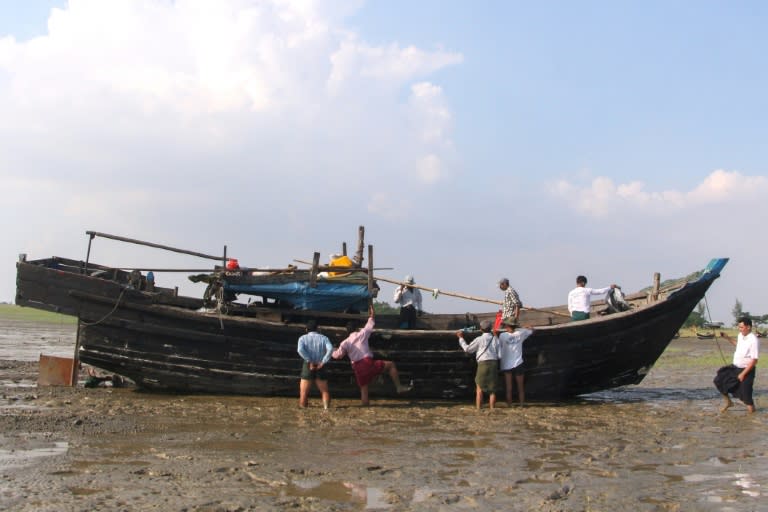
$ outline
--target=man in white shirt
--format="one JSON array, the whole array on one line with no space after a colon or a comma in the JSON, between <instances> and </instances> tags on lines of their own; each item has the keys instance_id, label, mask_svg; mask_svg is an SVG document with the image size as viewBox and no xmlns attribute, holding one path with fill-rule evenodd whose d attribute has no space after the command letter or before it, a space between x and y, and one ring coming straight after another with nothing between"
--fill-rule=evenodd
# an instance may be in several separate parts
<instances>
[{"instance_id":1,"label":"man in white shirt","mask_svg":"<svg viewBox=\"0 0 768 512\"><path fill-rule=\"evenodd\" d=\"M747 407L749 413L755 412L753 397L753 387L759 353L759 341L757 337L752 331L752 320L748 317L740 317L738 323L739 334L736 340L721 331L720 336L726 339L736 347L734 352L732 365L721 368L714 382L724 398L724 404L720 412L724 412L733 405L729 393L740 399Z\"/></svg>"},{"instance_id":2,"label":"man in white shirt","mask_svg":"<svg viewBox=\"0 0 768 512\"><path fill-rule=\"evenodd\" d=\"M405 277L405 283L400 285L395 291L393 299L395 303L400 305L399 327L402 329L411 329L415 328L417 317L422 311L422 297L419 289L412 286L415 282L413 276L409 275Z\"/></svg>"},{"instance_id":3,"label":"man in white shirt","mask_svg":"<svg viewBox=\"0 0 768 512\"><path fill-rule=\"evenodd\" d=\"M612 283L609 287L601 288L586 288L587 280L585 276L581 275L576 278L576 287L568 293L568 309L571 315L572 321L585 320L590 317L591 305L591 297L605 296L608 292L617 286Z\"/></svg>"},{"instance_id":4,"label":"man in white shirt","mask_svg":"<svg viewBox=\"0 0 768 512\"><path fill-rule=\"evenodd\" d=\"M498 336L500 348L500 369L505 378L506 400L508 406L512 406L512 399L513 377L517 387L519 405L523 406L525 397L524 386L523 347L523 342L533 334L533 328L529 326L520 329L514 319L508 318L502 321L506 331L496 335Z\"/></svg>"}]
</instances>

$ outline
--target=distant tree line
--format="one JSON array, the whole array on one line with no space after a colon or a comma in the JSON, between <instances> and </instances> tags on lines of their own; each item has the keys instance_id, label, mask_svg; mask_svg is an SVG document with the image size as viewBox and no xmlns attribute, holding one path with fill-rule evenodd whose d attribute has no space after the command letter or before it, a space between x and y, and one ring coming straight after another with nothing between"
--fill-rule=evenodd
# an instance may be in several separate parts
<instances>
[{"instance_id":1,"label":"distant tree line","mask_svg":"<svg viewBox=\"0 0 768 512\"><path fill-rule=\"evenodd\" d=\"M758 315L754 315L747 311L744 311L741 301L736 298L735 304L732 310L732 314L734 319L734 325L738 325L738 319L743 317L747 317L751 319L755 327L762 325L768 324L768 314Z\"/></svg>"},{"instance_id":2,"label":"distant tree line","mask_svg":"<svg viewBox=\"0 0 768 512\"><path fill-rule=\"evenodd\" d=\"M736 326L739 318L746 317L751 319L755 327L768 324L768 314L760 315L754 315L747 311L744 311L741 301L736 299L735 304L731 312L733 317L733 325ZM711 321L707 319L706 303L703 301L698 304L696 309L692 311L683 326L687 328L696 327L702 327Z\"/></svg>"},{"instance_id":3,"label":"distant tree line","mask_svg":"<svg viewBox=\"0 0 768 512\"><path fill-rule=\"evenodd\" d=\"M377 315L384 314L399 314L399 307L391 307L388 303L374 300L373 302L374 310Z\"/></svg>"}]
</instances>

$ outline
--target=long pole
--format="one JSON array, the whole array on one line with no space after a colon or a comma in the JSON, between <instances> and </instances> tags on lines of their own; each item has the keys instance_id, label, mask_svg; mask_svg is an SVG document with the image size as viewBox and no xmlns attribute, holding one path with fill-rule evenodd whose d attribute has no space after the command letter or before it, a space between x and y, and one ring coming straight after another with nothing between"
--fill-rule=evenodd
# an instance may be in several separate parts
<instances>
[{"instance_id":1,"label":"long pole","mask_svg":"<svg viewBox=\"0 0 768 512\"><path fill-rule=\"evenodd\" d=\"M500 301L468 295L452 292L446 292L438 289L440 295L445 295L477 301L490 303L498 305L503 303ZM432 292L434 289L417 285L389 279L378 276L374 279L394 284L408 286ZM540 309L529 307L523 307L522 310L536 311L549 314L571 318L570 316L565 314L553 311Z\"/></svg>"},{"instance_id":2,"label":"long pole","mask_svg":"<svg viewBox=\"0 0 768 512\"><path fill-rule=\"evenodd\" d=\"M449 296L461 298L500 305L503 302L490 299L468 295L454 292L450 292L439 290L439 294ZM375 279L394 284L417 288L423 290L432 292L436 289L422 286L389 279L379 276L375 276Z\"/></svg>"},{"instance_id":3,"label":"long pole","mask_svg":"<svg viewBox=\"0 0 768 512\"><path fill-rule=\"evenodd\" d=\"M173 247L124 237L115 235L92 231L86 231L86 234L92 238L96 236L129 243L151 247L179 253L186 254L203 258L226 262L226 245L224 248L224 256L215 256Z\"/></svg>"}]
</instances>

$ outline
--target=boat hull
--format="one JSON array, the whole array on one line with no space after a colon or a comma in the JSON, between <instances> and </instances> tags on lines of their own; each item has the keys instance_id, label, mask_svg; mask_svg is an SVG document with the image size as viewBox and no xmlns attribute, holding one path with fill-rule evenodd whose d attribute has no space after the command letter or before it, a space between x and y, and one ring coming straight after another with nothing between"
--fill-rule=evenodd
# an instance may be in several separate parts
<instances>
[{"instance_id":1,"label":"boat hull","mask_svg":"<svg viewBox=\"0 0 768 512\"><path fill-rule=\"evenodd\" d=\"M293 323L285 312L264 313L254 317L201 311L202 301L162 291L149 292L128 288L121 281L74 271L71 266L43 264L39 262L17 262L17 304L62 312L80 317L77 354L82 362L127 377L146 389L192 393L216 393L273 396L297 396L301 361L296 351L297 340L304 331L303 324ZM526 396L533 400L561 400L584 394L641 382L715 279L727 260L712 260L721 262L662 300L627 311L580 322L569 322L537 327L534 335L524 343ZM474 395L475 358L461 351L454 330L466 326L466 315L429 315L440 330L403 330L378 327L393 325L394 319L382 317L369 342L376 357L395 361L403 381L415 386L408 398L471 400ZM336 398L360 396L348 360L330 362L327 366L331 391ZM339 321L320 322L322 330L337 347L346 334ZM372 397L398 397L390 380L385 378L371 384ZM466 332L468 341L480 333Z\"/></svg>"}]
</instances>

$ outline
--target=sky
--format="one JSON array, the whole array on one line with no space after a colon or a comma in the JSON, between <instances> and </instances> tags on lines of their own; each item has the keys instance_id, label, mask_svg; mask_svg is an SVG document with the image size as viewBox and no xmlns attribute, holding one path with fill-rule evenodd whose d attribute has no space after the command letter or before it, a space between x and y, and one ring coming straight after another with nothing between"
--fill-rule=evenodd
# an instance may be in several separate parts
<instances>
[{"instance_id":1,"label":"sky","mask_svg":"<svg viewBox=\"0 0 768 512\"><path fill-rule=\"evenodd\" d=\"M711 320L730 323L736 299L751 314L768 314L764 271L768 209L768 94L768 3L757 1L569 1L343 0L141 0L0 0L0 217L0 301L13 301L17 256L87 258L89 229L215 255L224 252L250 267L282 267L320 252L324 260L345 242L352 252L362 225L381 277L401 280L407 273L429 289L500 300L499 279L507 276L527 307L563 304L579 273L597 288L616 282L628 293L651 285L654 272L673 279L703 268L714 257L732 258L706 297ZM91 262L124 267L209 268L212 262L96 238L89 254ZM478 312L494 308L486 303L426 294L424 308L432 312ZM161 274L157 284L179 286L182 293L200 296L203 290L177 274ZM390 303L394 285L382 284L380 299Z\"/></svg>"}]
</instances>

